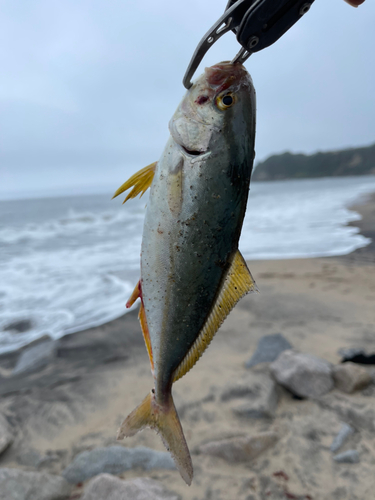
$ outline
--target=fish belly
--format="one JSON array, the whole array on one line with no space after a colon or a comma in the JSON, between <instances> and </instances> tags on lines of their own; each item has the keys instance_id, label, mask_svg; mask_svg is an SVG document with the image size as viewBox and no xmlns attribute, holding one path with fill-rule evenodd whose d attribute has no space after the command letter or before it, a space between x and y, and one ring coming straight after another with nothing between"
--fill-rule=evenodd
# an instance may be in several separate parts
<instances>
[{"instance_id":1,"label":"fish belly","mask_svg":"<svg viewBox=\"0 0 375 500\"><path fill-rule=\"evenodd\" d=\"M156 387L164 391L172 384L173 373L183 360L202 328L214 304L225 274L237 247L246 206L252 163L245 160L236 162L235 158L228 158L224 152L201 161L192 161L185 157L172 138L170 138L155 172L145 219L141 259L141 278L143 299L151 341L156 382Z\"/></svg>"}]
</instances>

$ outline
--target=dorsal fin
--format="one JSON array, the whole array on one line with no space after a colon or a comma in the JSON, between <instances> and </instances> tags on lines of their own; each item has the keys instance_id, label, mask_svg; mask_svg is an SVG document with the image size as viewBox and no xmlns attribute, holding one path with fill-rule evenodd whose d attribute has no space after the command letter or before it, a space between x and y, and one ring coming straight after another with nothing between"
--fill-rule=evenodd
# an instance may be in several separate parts
<instances>
[{"instance_id":1,"label":"dorsal fin","mask_svg":"<svg viewBox=\"0 0 375 500\"><path fill-rule=\"evenodd\" d=\"M150 186L151 186L155 172L157 161L140 170L128 179L115 193L112 198L112 199L116 197L132 187L134 188L130 192L125 199L123 203L124 203L129 199L134 198L140 194L141 198L146 191Z\"/></svg>"},{"instance_id":2,"label":"dorsal fin","mask_svg":"<svg viewBox=\"0 0 375 500\"><path fill-rule=\"evenodd\" d=\"M174 383L184 375L193 367L210 343L219 328L232 309L241 298L248 293L258 291L254 280L241 253L237 250L235 254L231 265L224 280L215 303L203 327L194 343L174 373Z\"/></svg>"}]
</instances>

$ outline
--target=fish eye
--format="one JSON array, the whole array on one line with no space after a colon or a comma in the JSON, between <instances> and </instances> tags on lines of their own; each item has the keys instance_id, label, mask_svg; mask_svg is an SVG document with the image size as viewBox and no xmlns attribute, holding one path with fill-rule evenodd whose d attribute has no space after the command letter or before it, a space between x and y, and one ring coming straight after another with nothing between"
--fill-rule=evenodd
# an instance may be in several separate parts
<instances>
[{"instance_id":1,"label":"fish eye","mask_svg":"<svg viewBox=\"0 0 375 500\"><path fill-rule=\"evenodd\" d=\"M223 104L227 106L229 106L233 103L233 99L232 96L228 95L227 95L222 98L222 100Z\"/></svg>"},{"instance_id":2,"label":"fish eye","mask_svg":"<svg viewBox=\"0 0 375 500\"><path fill-rule=\"evenodd\" d=\"M233 93L229 92L224 94L219 95L216 99L216 104L219 109L223 111L231 107L235 102L235 96Z\"/></svg>"}]
</instances>

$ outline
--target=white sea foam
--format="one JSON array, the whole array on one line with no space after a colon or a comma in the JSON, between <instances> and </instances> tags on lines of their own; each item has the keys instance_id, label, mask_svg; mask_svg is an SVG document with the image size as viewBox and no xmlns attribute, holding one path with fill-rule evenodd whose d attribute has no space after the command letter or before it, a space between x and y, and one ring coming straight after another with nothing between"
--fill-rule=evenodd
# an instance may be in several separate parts
<instances>
[{"instance_id":1,"label":"white sea foam","mask_svg":"<svg viewBox=\"0 0 375 500\"><path fill-rule=\"evenodd\" d=\"M0 335L0 352L11 350L46 334L53 338L58 338L64 334L101 324L119 316L125 312L125 303L133 288L135 283L119 277L115 274L123 271L125 249L129 271L138 269L139 251L140 240L121 245L113 243L98 245L93 248L64 248L53 252L43 251L36 251L26 258L22 255L12 259L9 266L0 266L0 272L2 279L0 286L0 331L10 324L16 322L17 318L30 321L32 327L25 333L8 332Z\"/></svg>"},{"instance_id":2,"label":"white sea foam","mask_svg":"<svg viewBox=\"0 0 375 500\"><path fill-rule=\"evenodd\" d=\"M330 178L296 181L279 181L268 183L253 183L250 193L248 206L240 241L240 250L247 259L280 259L343 255L368 244L370 240L359 233L358 228L347 226L347 223L361 218L359 214L347 208L359 200L362 196L375 191L375 176L364 177Z\"/></svg>"},{"instance_id":3,"label":"white sea foam","mask_svg":"<svg viewBox=\"0 0 375 500\"><path fill-rule=\"evenodd\" d=\"M125 312L125 304L139 277L139 260L145 201L132 201L123 207L110 202L107 196L79 197L0 202L0 353L14 350L46 334L54 338L112 320ZM239 248L247 259L267 259L323 256L344 254L367 244L369 240L360 235L355 227L345 226L349 221L358 220L359 215L346 207L363 195L375 191L375 177L253 183L248 208ZM19 324L22 320L27 327L20 331Z\"/></svg>"},{"instance_id":4,"label":"white sea foam","mask_svg":"<svg viewBox=\"0 0 375 500\"><path fill-rule=\"evenodd\" d=\"M130 226L138 222L142 224L143 217L141 213L128 212L124 210L110 211L100 214L94 214L89 212L77 213L74 209L69 209L68 213L63 217L57 220L51 220L38 224L32 222L21 228L17 227L4 227L0 228L0 243L11 244L15 244L21 242L28 243L33 240L37 240L44 241L50 238L69 236L86 233L94 231L99 231L111 225L122 224L129 224Z\"/></svg>"}]
</instances>

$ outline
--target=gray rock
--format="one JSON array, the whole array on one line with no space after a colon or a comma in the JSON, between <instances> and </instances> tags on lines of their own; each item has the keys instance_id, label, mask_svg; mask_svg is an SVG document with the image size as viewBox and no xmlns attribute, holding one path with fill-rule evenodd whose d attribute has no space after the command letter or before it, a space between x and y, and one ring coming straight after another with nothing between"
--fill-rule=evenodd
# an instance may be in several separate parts
<instances>
[{"instance_id":1,"label":"gray rock","mask_svg":"<svg viewBox=\"0 0 375 500\"><path fill-rule=\"evenodd\" d=\"M64 457L68 454L68 450L56 450L56 452L50 451L49 451L43 456L41 456L37 466L40 470L41 467L50 467L57 463L62 461Z\"/></svg>"},{"instance_id":2,"label":"gray rock","mask_svg":"<svg viewBox=\"0 0 375 500\"><path fill-rule=\"evenodd\" d=\"M359 348L341 348L338 350L338 354L344 359L350 359L354 357L362 355L366 355L365 351L363 349Z\"/></svg>"},{"instance_id":3,"label":"gray rock","mask_svg":"<svg viewBox=\"0 0 375 500\"><path fill-rule=\"evenodd\" d=\"M251 399L256 399L260 397L261 393L261 385L257 383L256 377L249 380L243 380L237 384L227 386L223 391L220 398L222 402L227 402L236 399L244 399L242 398Z\"/></svg>"},{"instance_id":4,"label":"gray rock","mask_svg":"<svg viewBox=\"0 0 375 500\"><path fill-rule=\"evenodd\" d=\"M50 340L38 344L28 348L23 351L20 356L15 367L12 372L12 376L22 374L30 373L39 370L48 364L54 357L56 353L56 341Z\"/></svg>"},{"instance_id":5,"label":"gray rock","mask_svg":"<svg viewBox=\"0 0 375 500\"><path fill-rule=\"evenodd\" d=\"M42 459L42 457L40 453L34 449L22 449L16 458L17 463L21 465L37 468L40 464Z\"/></svg>"},{"instance_id":6,"label":"gray rock","mask_svg":"<svg viewBox=\"0 0 375 500\"><path fill-rule=\"evenodd\" d=\"M12 332L19 334L19 333L23 333L29 330L33 327L33 325L30 319L20 319L7 324L1 329L4 331L8 331L14 333Z\"/></svg>"},{"instance_id":7,"label":"gray rock","mask_svg":"<svg viewBox=\"0 0 375 500\"><path fill-rule=\"evenodd\" d=\"M332 373L335 384L338 389L349 394L362 389L366 388L372 381L371 375L367 372L365 368L351 362L347 362L340 365L335 366Z\"/></svg>"},{"instance_id":8,"label":"gray rock","mask_svg":"<svg viewBox=\"0 0 375 500\"><path fill-rule=\"evenodd\" d=\"M252 376L244 380L239 384L228 388L223 392L221 397L222 401L227 401L233 399L246 399L244 402L233 407L233 411L237 416L251 418L272 418L276 410L279 396L276 384L268 375L262 374L252 374Z\"/></svg>"},{"instance_id":9,"label":"gray rock","mask_svg":"<svg viewBox=\"0 0 375 500\"><path fill-rule=\"evenodd\" d=\"M123 481L109 474L100 474L88 484L81 500L157 500L180 500L179 496L165 489L162 484L149 478L139 478Z\"/></svg>"},{"instance_id":10,"label":"gray rock","mask_svg":"<svg viewBox=\"0 0 375 500\"><path fill-rule=\"evenodd\" d=\"M334 439L330 447L331 452L337 452L343 445L349 436L353 434L354 433L354 429L349 425L345 423L341 427L339 432Z\"/></svg>"},{"instance_id":11,"label":"gray rock","mask_svg":"<svg viewBox=\"0 0 375 500\"><path fill-rule=\"evenodd\" d=\"M343 420L349 423L356 429L361 430L361 429L368 430L375 433L375 411L373 403L366 405L362 403L357 404L352 397L333 392L324 396L317 401L321 406L332 410Z\"/></svg>"},{"instance_id":12,"label":"gray rock","mask_svg":"<svg viewBox=\"0 0 375 500\"><path fill-rule=\"evenodd\" d=\"M260 419L263 418L273 418L277 407L278 397L276 391L267 399L258 400L253 402L249 401L234 408L233 409L233 413L239 417L244 418Z\"/></svg>"},{"instance_id":13,"label":"gray rock","mask_svg":"<svg viewBox=\"0 0 375 500\"><path fill-rule=\"evenodd\" d=\"M4 451L12 444L13 440L13 436L10 430L10 428L8 423L4 416L0 413L0 454Z\"/></svg>"},{"instance_id":14,"label":"gray rock","mask_svg":"<svg viewBox=\"0 0 375 500\"><path fill-rule=\"evenodd\" d=\"M331 498L334 500L343 500L347 499L348 493L348 492L347 488L343 487L338 487L331 493L332 494L328 497Z\"/></svg>"},{"instance_id":15,"label":"gray rock","mask_svg":"<svg viewBox=\"0 0 375 500\"><path fill-rule=\"evenodd\" d=\"M334 386L332 375L332 365L326 361L309 354L305 354L292 350L285 350L270 366L271 371L277 382L298 396L310 398L316 398L330 391Z\"/></svg>"},{"instance_id":16,"label":"gray rock","mask_svg":"<svg viewBox=\"0 0 375 500\"><path fill-rule=\"evenodd\" d=\"M354 464L355 463L359 463L360 460L358 452L355 450L349 450L344 452L333 457L334 460L339 463L350 463Z\"/></svg>"},{"instance_id":17,"label":"gray rock","mask_svg":"<svg viewBox=\"0 0 375 500\"><path fill-rule=\"evenodd\" d=\"M27 472L22 470L16 469L0 468L0 500L63 500L68 499L71 491L71 486L62 477L38 472Z\"/></svg>"},{"instance_id":18,"label":"gray rock","mask_svg":"<svg viewBox=\"0 0 375 500\"><path fill-rule=\"evenodd\" d=\"M263 362L271 362L276 360L281 353L286 350L292 349L292 345L284 338L282 334L278 333L276 334L267 335L261 338L253 355L245 364L246 368L251 368L251 367Z\"/></svg>"},{"instance_id":19,"label":"gray rock","mask_svg":"<svg viewBox=\"0 0 375 500\"><path fill-rule=\"evenodd\" d=\"M138 467L145 470L158 469L175 469L175 465L169 453L156 451L145 447L128 448L118 445L109 447L100 447L90 451L85 451L76 456L72 463L63 471L62 475L70 484L77 484L104 472L116 475L120 474L125 471Z\"/></svg>"},{"instance_id":20,"label":"gray rock","mask_svg":"<svg viewBox=\"0 0 375 500\"><path fill-rule=\"evenodd\" d=\"M278 439L278 435L273 432L264 432L253 436L239 437L210 442L200 446L197 450L203 454L222 458L231 463L239 463L252 460L259 456L260 454L276 443Z\"/></svg>"}]
</instances>

